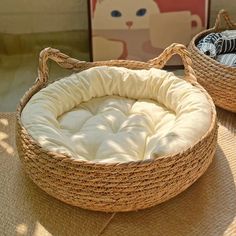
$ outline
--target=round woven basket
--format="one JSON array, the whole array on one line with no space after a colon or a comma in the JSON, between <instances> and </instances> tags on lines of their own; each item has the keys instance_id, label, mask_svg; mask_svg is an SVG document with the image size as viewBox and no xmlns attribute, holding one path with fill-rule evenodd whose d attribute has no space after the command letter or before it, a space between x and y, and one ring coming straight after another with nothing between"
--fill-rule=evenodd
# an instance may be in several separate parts
<instances>
[{"instance_id":1,"label":"round woven basket","mask_svg":"<svg viewBox=\"0 0 236 236\"><path fill-rule=\"evenodd\" d=\"M224 109L234 112L236 112L236 68L224 65L220 63L201 52L196 46L200 39L206 36L207 34L215 32L220 32L229 29L236 29L236 25L230 19L229 15L225 10L221 10L218 15L216 19L215 26L212 28L204 31L195 36L192 40L189 45L189 50L191 53L193 64L193 68L196 74L198 82L207 90L212 97L216 105ZM223 20L223 18L227 26L222 26Z\"/></svg>"},{"instance_id":2,"label":"round woven basket","mask_svg":"<svg viewBox=\"0 0 236 236\"><path fill-rule=\"evenodd\" d=\"M217 139L217 127L215 106L211 98L205 90L196 81L191 65L191 60L188 52L185 46L177 44L173 44L162 53L159 57L149 61L147 63L143 62L124 60L115 60L99 62L84 62L73 59L52 48L48 48L42 51L40 55L38 78L35 83L24 96L21 101L17 110L17 129L16 140L19 156L27 173L30 177L38 186L49 194L66 203L83 208L93 210L109 212L126 211L130 211L147 208L165 201L175 196L187 188L197 180L206 170L211 162L215 152ZM158 158L141 161L123 163L107 164L88 161L75 160L68 156L44 150L29 134L22 124L21 119L21 114L22 110L32 96L48 84L48 68L46 63L49 57L64 68L81 71L91 67L103 65L114 66L120 66L132 69L137 69L162 68L173 54L179 54L182 58L185 69L185 79L198 88L206 95L211 105L212 113L212 118L209 130L192 146L183 152L168 156L163 156Z\"/></svg>"}]
</instances>

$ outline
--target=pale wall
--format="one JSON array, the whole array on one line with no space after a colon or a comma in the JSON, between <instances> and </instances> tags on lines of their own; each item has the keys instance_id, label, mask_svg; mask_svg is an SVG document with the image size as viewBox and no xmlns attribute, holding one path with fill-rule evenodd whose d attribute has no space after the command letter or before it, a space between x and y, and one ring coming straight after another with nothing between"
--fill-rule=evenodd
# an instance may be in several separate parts
<instances>
[{"instance_id":1,"label":"pale wall","mask_svg":"<svg viewBox=\"0 0 236 236\"><path fill-rule=\"evenodd\" d=\"M0 0L0 33L9 33L20 34L42 32L49 32L62 31L83 29L87 29L87 0Z\"/></svg>"}]
</instances>

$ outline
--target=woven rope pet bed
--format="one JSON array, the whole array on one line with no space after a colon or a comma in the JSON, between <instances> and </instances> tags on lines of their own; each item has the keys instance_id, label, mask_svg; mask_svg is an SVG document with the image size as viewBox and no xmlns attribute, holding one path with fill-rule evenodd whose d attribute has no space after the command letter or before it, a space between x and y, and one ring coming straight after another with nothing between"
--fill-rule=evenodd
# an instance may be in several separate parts
<instances>
[{"instance_id":1,"label":"woven rope pet bed","mask_svg":"<svg viewBox=\"0 0 236 236\"><path fill-rule=\"evenodd\" d=\"M197 77L198 81L209 93L212 97L216 105L229 111L236 112L236 68L227 66L222 64L200 52L196 45L199 41L201 39L208 34L215 32L221 32L225 30L232 29L236 30L236 25L230 19L229 15L225 10L221 10L218 15L216 19L215 26L208 30L206 30L200 33L193 38L189 45L189 50L191 53L193 63L193 67ZM226 27L222 27L222 17L226 23Z\"/></svg>"},{"instance_id":2,"label":"woven rope pet bed","mask_svg":"<svg viewBox=\"0 0 236 236\"><path fill-rule=\"evenodd\" d=\"M162 53L158 58L146 62L115 60L100 62L83 62L71 58L54 49L48 48L42 51L40 55L38 79L33 86L24 96L21 101L17 111L17 131L16 140L19 156L27 172L32 180L41 188L49 194L62 201L72 205L87 209L110 212L139 210L150 207L165 201L175 196L186 189L192 184L204 173L211 162L215 152L217 137L217 128L215 107L211 98L207 93L196 81L187 49L183 45L173 44ZM161 156L144 160L124 162L125 163L104 163L75 159L68 155L51 151L45 149L30 135L28 131L23 125L21 116L23 111L35 94L39 94L43 88L48 88L48 68L46 63L49 58L53 60L64 68L85 72L89 68L100 66L115 66L119 68L127 68L137 71L143 69L148 70L152 68L162 68L173 54L179 54L182 58L185 69L185 80L189 82L187 85L196 88L203 94L208 102L210 109L210 122L206 132L192 145L185 150L175 154Z\"/></svg>"}]
</instances>

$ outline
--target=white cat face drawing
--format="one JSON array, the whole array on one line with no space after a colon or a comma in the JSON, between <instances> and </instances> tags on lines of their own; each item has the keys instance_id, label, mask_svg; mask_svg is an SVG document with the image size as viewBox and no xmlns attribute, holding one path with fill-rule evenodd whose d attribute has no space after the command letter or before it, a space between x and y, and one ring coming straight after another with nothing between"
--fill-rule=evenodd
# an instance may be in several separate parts
<instances>
[{"instance_id":1,"label":"white cat face drawing","mask_svg":"<svg viewBox=\"0 0 236 236\"><path fill-rule=\"evenodd\" d=\"M97 0L97 1L92 21L93 29L97 30L118 29L145 29L149 28L149 19L150 15L159 13L160 11L158 6L154 0Z\"/></svg>"}]
</instances>

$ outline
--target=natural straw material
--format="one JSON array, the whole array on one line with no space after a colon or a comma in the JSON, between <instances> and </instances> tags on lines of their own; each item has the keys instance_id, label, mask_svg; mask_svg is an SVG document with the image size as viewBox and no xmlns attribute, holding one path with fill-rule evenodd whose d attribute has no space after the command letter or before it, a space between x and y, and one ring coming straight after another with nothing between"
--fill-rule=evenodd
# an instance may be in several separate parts
<instances>
[{"instance_id":1,"label":"natural straw material","mask_svg":"<svg viewBox=\"0 0 236 236\"><path fill-rule=\"evenodd\" d=\"M24 166L26 171L34 182L41 188L49 194L60 200L69 204L83 208L100 211L112 212L123 211L131 211L150 207L165 201L175 196L187 188L199 178L205 171L211 162L215 152L217 137L217 128L215 107L211 98L207 93L196 81L187 49L183 45L173 44L164 51L158 58L151 60L147 63L135 61L115 60L100 62L84 62L73 59L61 53L57 50L49 48L42 51L40 55L39 68L39 77L33 86L24 96L21 101L17 111L17 123L16 142L20 158ZM22 124L21 119L21 111L32 96L48 84L48 68L46 63L49 58L55 61L64 68L73 69L79 71L95 66L103 65L116 66L121 66L133 69L148 69L152 67L162 68L170 57L175 54L179 54L183 60L185 71L185 79L198 88L205 94L211 104L212 114L211 124L206 134L188 149L178 154L151 159L142 161L112 164L98 163L87 161L75 160L65 155L47 151L40 147L37 141L32 138Z\"/></svg>"},{"instance_id":2,"label":"natural straw material","mask_svg":"<svg viewBox=\"0 0 236 236\"><path fill-rule=\"evenodd\" d=\"M221 10L218 15L216 19L215 25L213 28L204 31L195 36L190 43L189 48L192 58L193 63L193 67L197 77L198 82L207 90L212 97L217 106L236 113L236 68L227 66L220 63L201 52L196 46L200 39L201 39L210 33L217 32L221 32L228 29L232 30L236 30L236 25L230 19L229 15L225 10ZM227 25L222 27L222 17Z\"/></svg>"}]
</instances>

